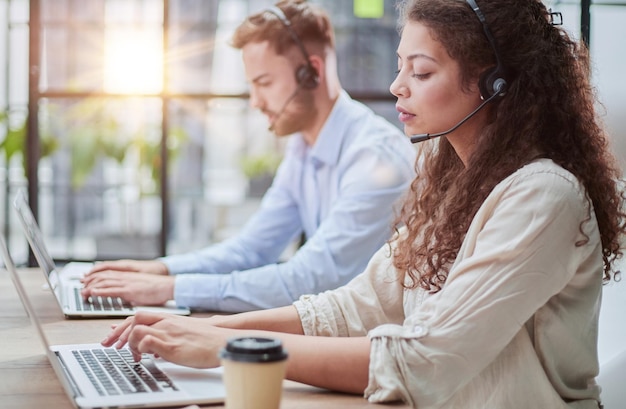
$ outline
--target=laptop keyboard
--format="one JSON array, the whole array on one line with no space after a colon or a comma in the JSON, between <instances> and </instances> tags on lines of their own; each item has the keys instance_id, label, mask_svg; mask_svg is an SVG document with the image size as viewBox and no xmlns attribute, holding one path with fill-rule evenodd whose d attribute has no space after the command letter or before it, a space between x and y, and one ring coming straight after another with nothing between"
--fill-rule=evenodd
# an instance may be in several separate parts
<instances>
[{"instance_id":1,"label":"laptop keyboard","mask_svg":"<svg viewBox=\"0 0 626 409\"><path fill-rule=\"evenodd\" d=\"M132 309L132 304L125 302L121 297L89 297L88 299L84 299L81 294L79 288L74 287L74 295L77 308L78 311L119 311L128 309Z\"/></svg>"},{"instance_id":2,"label":"laptop keyboard","mask_svg":"<svg viewBox=\"0 0 626 409\"><path fill-rule=\"evenodd\" d=\"M97 391L100 396L171 391L178 390L169 378L157 367L152 359L144 359L140 362L135 362L129 350L123 349L108 348L104 349L80 350L72 351L74 356Z\"/></svg>"}]
</instances>

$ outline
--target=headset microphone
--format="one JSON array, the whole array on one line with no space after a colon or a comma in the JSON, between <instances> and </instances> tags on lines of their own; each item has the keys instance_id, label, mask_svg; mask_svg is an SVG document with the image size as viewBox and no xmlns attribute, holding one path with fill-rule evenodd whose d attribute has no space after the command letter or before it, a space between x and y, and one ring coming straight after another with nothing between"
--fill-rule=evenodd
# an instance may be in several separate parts
<instances>
[{"instance_id":1,"label":"headset microphone","mask_svg":"<svg viewBox=\"0 0 626 409\"><path fill-rule=\"evenodd\" d=\"M293 93L285 101L283 105L274 118L268 129L273 132L274 126L279 118L285 111L288 105L296 96L301 89L314 90L319 84L320 79L316 70L311 63L310 58L302 41L292 26L292 24L285 14L283 10L276 6L272 6L264 11L275 16L285 28L291 37L294 43L300 51L303 57L305 62L296 69L295 76L297 86Z\"/></svg>"},{"instance_id":2,"label":"headset microphone","mask_svg":"<svg viewBox=\"0 0 626 409\"><path fill-rule=\"evenodd\" d=\"M449 134L454 131L473 116L487 104L496 98L504 96L507 90L506 71L502 63L499 50L498 45L489 28L484 14L477 4L475 0L466 0L466 2L474 12L481 24L485 35L494 53L496 62L496 66L487 70L480 75L478 85L483 102L473 111L459 122L453 127L447 131L433 134L417 134L410 137L411 143L417 143Z\"/></svg>"},{"instance_id":3,"label":"headset microphone","mask_svg":"<svg viewBox=\"0 0 626 409\"><path fill-rule=\"evenodd\" d=\"M296 96L302 87L303 86L299 83L298 83L295 90L294 91L285 101L282 106L277 112L277 113L274 117L268 128L268 130L273 132L274 130L274 126L280 117L285 111L288 105Z\"/></svg>"},{"instance_id":4,"label":"headset microphone","mask_svg":"<svg viewBox=\"0 0 626 409\"><path fill-rule=\"evenodd\" d=\"M410 139L411 143L417 143L421 142L438 137L447 135L453 132L482 109L486 105L493 100L498 97L501 91L497 90L498 91L485 100L475 109L468 115L447 131L432 134L428 133L411 135Z\"/></svg>"}]
</instances>

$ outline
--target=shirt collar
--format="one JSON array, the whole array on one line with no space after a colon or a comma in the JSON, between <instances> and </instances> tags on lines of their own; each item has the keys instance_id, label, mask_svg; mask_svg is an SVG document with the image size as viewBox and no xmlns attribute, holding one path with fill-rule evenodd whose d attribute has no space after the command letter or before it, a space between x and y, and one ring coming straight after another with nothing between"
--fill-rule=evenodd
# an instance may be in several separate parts
<instances>
[{"instance_id":1,"label":"shirt collar","mask_svg":"<svg viewBox=\"0 0 626 409\"><path fill-rule=\"evenodd\" d=\"M319 134L315 143L312 147L308 147L301 134L297 135L296 151L299 151L302 157L309 151L309 156L316 165L334 165L338 162L342 145L347 134L344 130L349 124L350 120L350 108L352 100L345 90L342 90Z\"/></svg>"},{"instance_id":2,"label":"shirt collar","mask_svg":"<svg viewBox=\"0 0 626 409\"><path fill-rule=\"evenodd\" d=\"M319 134L315 143L311 148L311 157L314 161L328 165L334 165L339 161L339 157L346 134L345 130L349 125L350 120L349 117L350 107L352 100L346 91L342 90L339 95L335 104Z\"/></svg>"}]
</instances>

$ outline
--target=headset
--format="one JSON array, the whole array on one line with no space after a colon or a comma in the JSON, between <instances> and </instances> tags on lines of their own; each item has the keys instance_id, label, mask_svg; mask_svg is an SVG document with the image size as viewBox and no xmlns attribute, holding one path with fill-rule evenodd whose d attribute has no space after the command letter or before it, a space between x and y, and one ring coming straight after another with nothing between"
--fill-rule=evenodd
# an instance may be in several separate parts
<instances>
[{"instance_id":1,"label":"headset","mask_svg":"<svg viewBox=\"0 0 626 409\"><path fill-rule=\"evenodd\" d=\"M478 84L482 99L485 100L496 96L500 97L506 94L507 82L505 78L505 71L501 62L499 50L496 42L488 26L484 15L478 6L475 0L466 0L480 21L487 39L491 46L495 55L496 63L495 67L487 70L481 74Z\"/></svg>"},{"instance_id":2,"label":"headset","mask_svg":"<svg viewBox=\"0 0 626 409\"><path fill-rule=\"evenodd\" d=\"M295 31L291 26L291 23L282 10L278 6L273 6L265 10L265 11L275 15L290 34L294 42L300 50L306 62L297 68L295 74L296 80L299 87L307 89L313 89L317 87L319 83L319 77L317 72L310 62L310 58L302 42L299 38Z\"/></svg>"},{"instance_id":3,"label":"headset","mask_svg":"<svg viewBox=\"0 0 626 409\"><path fill-rule=\"evenodd\" d=\"M435 133L426 133L411 135L409 140L413 143L417 143L450 134L475 115L489 103L505 95L507 88L507 82L505 79L505 71L501 62L496 42L487 25L484 15L474 0L465 0L476 14L482 25L485 34L494 52L496 61L496 66L486 70L480 75L478 84L481 96L483 102L475 109L450 129L446 131Z\"/></svg>"}]
</instances>

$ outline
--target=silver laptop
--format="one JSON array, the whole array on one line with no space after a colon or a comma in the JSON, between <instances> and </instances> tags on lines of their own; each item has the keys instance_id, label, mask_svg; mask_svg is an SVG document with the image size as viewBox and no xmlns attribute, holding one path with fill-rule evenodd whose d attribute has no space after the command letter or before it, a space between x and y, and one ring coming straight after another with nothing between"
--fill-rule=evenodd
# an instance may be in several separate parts
<instances>
[{"instance_id":1,"label":"silver laptop","mask_svg":"<svg viewBox=\"0 0 626 409\"><path fill-rule=\"evenodd\" d=\"M196 369L169 363L161 359L145 355L140 362L134 362L128 349L106 348L99 344L50 345L44 331L36 310L30 300L9 253L4 238L0 234L0 252L20 298L46 350L47 356L56 374L73 404L80 409L109 407L122 408L156 407L220 403L225 402L225 390L222 380L222 368Z\"/></svg>"},{"instance_id":2,"label":"silver laptop","mask_svg":"<svg viewBox=\"0 0 626 409\"><path fill-rule=\"evenodd\" d=\"M54 294L61 309L66 317L75 318L120 317L132 315L138 310L146 310L158 312L164 312L182 315L187 315L191 313L190 309L177 307L172 299L162 306L133 306L118 297L91 297L85 300L80 293L82 286L80 279L92 268L93 263L79 262L70 262L59 269L55 264L43 240L43 236L40 229L28 204L25 191L20 188L13 203L17 212L26 237L51 290Z\"/></svg>"}]
</instances>

